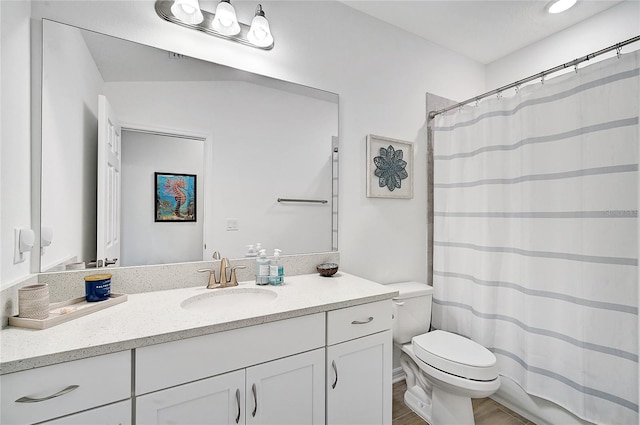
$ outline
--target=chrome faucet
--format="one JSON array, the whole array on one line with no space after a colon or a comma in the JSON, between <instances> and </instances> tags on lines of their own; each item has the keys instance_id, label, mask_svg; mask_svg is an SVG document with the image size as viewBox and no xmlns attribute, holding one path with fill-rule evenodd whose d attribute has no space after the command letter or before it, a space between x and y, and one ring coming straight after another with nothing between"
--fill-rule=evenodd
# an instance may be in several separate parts
<instances>
[{"instance_id":1,"label":"chrome faucet","mask_svg":"<svg viewBox=\"0 0 640 425\"><path fill-rule=\"evenodd\" d=\"M220 261L220 277L218 280L216 277L216 269L201 269L197 272L209 272L210 274L207 286L205 287L208 289L222 288L236 286L238 285L237 277L236 273L236 269L243 269L247 266L238 266L230 267L230 261L226 258L222 258ZM229 278L227 278L227 268L230 268L230 274Z\"/></svg>"}]
</instances>

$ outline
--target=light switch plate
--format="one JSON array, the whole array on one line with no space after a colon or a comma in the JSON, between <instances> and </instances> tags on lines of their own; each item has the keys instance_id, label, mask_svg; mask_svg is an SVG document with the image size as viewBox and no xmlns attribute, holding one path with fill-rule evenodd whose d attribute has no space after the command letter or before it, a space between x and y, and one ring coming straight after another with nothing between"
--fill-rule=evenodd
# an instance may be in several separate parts
<instances>
[{"instance_id":1,"label":"light switch plate","mask_svg":"<svg viewBox=\"0 0 640 425\"><path fill-rule=\"evenodd\" d=\"M226 230L229 231L238 231L239 229L239 224L238 219L232 218L228 218L226 224Z\"/></svg>"},{"instance_id":2,"label":"light switch plate","mask_svg":"<svg viewBox=\"0 0 640 425\"><path fill-rule=\"evenodd\" d=\"M14 264L16 264L21 263L25 261L25 257L23 253L20 252L19 247L20 231L22 230L19 228L14 228Z\"/></svg>"}]
</instances>

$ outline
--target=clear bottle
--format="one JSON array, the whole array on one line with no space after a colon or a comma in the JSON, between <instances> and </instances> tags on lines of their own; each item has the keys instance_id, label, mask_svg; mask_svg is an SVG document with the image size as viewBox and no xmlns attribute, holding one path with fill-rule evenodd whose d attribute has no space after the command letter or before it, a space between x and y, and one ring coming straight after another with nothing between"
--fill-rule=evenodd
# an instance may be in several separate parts
<instances>
[{"instance_id":1,"label":"clear bottle","mask_svg":"<svg viewBox=\"0 0 640 425\"><path fill-rule=\"evenodd\" d=\"M284 281L284 271L282 263L280 257L281 249L274 249L274 258L271 260L270 265L269 284L274 285L282 285Z\"/></svg>"},{"instance_id":2,"label":"clear bottle","mask_svg":"<svg viewBox=\"0 0 640 425\"><path fill-rule=\"evenodd\" d=\"M266 250L262 249L259 252L259 256L256 260L256 285L265 285L269 284L270 264L270 260L266 256Z\"/></svg>"}]
</instances>

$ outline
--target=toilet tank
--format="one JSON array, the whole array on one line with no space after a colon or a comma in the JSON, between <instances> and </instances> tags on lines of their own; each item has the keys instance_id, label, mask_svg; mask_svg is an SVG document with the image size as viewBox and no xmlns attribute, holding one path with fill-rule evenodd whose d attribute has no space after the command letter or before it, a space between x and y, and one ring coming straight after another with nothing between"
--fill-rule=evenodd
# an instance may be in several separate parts
<instances>
[{"instance_id":1,"label":"toilet tank","mask_svg":"<svg viewBox=\"0 0 640 425\"><path fill-rule=\"evenodd\" d=\"M428 332L430 327L431 317L431 307L433 291L433 287L424 283L416 282L400 282L386 285L391 289L399 291L399 295L393 298L392 334L394 342L401 344L409 343L413 337Z\"/></svg>"}]
</instances>

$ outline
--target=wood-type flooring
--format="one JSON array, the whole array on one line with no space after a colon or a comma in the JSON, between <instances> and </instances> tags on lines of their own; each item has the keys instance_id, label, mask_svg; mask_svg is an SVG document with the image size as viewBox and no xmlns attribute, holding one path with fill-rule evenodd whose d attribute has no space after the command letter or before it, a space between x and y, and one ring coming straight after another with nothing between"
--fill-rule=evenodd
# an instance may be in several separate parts
<instances>
[{"instance_id":1,"label":"wood-type flooring","mask_svg":"<svg viewBox=\"0 0 640 425\"><path fill-rule=\"evenodd\" d=\"M489 398L472 399L475 421L476 425L535 425L534 423L513 412L500 404ZM403 397L407 386L404 380L393 385L393 402L392 425L423 425L427 423L404 404Z\"/></svg>"}]
</instances>

